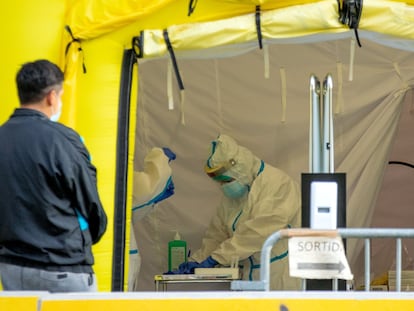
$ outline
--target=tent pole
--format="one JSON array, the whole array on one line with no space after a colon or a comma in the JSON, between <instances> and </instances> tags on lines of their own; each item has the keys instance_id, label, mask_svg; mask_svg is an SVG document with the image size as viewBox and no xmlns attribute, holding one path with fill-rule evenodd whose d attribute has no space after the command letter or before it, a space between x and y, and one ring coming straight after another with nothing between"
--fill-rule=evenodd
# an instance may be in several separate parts
<instances>
[{"instance_id":1,"label":"tent pole","mask_svg":"<svg viewBox=\"0 0 414 311\"><path fill-rule=\"evenodd\" d=\"M322 168L324 173L334 173L334 145L333 126L332 103L332 91L333 85L332 78L330 74L328 74L325 79L323 83L323 114L322 118L323 124L322 136L323 134L322 143Z\"/></svg>"},{"instance_id":2,"label":"tent pole","mask_svg":"<svg viewBox=\"0 0 414 311\"><path fill-rule=\"evenodd\" d=\"M116 155L116 170L115 191L114 214L114 227L113 248L112 271L112 291L123 291L124 287L125 246L126 230L127 187L128 159L129 143L130 103L132 79L133 67L136 62L136 55L132 49L124 50L121 75L118 118L117 146Z\"/></svg>"},{"instance_id":3,"label":"tent pole","mask_svg":"<svg viewBox=\"0 0 414 311\"><path fill-rule=\"evenodd\" d=\"M319 80L315 75L311 75L310 80L310 120L309 153L309 171L313 173L321 173L321 157L320 155L321 151L320 142L321 138L320 121L320 84Z\"/></svg>"}]
</instances>

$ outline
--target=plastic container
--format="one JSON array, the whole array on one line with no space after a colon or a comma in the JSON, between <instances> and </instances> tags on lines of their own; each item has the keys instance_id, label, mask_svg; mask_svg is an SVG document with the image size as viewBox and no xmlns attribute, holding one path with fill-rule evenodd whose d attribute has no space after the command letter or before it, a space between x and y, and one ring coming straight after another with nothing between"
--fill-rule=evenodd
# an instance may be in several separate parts
<instances>
[{"instance_id":1,"label":"plastic container","mask_svg":"<svg viewBox=\"0 0 414 311\"><path fill-rule=\"evenodd\" d=\"M181 241L180 233L176 232L174 240L168 242L168 270L171 271L177 270L179 265L182 263L187 261L187 245L186 241L182 240Z\"/></svg>"}]
</instances>

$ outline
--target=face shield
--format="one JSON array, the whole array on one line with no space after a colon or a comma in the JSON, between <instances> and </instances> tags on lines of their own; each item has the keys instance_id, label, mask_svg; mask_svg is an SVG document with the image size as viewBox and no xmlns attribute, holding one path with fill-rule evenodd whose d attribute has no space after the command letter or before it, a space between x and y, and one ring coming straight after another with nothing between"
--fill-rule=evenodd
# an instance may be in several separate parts
<instances>
[{"instance_id":1,"label":"face shield","mask_svg":"<svg viewBox=\"0 0 414 311\"><path fill-rule=\"evenodd\" d=\"M235 178L230 175L234 175L230 169L235 166L237 162L233 159L231 159L227 162L225 162L211 169L207 164L204 169L208 176L219 183L220 183L223 193L228 197L232 199L237 199L243 196L249 189L248 185L241 183Z\"/></svg>"},{"instance_id":2,"label":"face shield","mask_svg":"<svg viewBox=\"0 0 414 311\"><path fill-rule=\"evenodd\" d=\"M229 182L235 179L231 176L229 171L231 167L233 167L236 163L237 162L233 159L229 159L231 160L224 162L217 166L213 167L209 167L209 161L207 161L207 165L203 168L208 176L214 180L220 182Z\"/></svg>"}]
</instances>

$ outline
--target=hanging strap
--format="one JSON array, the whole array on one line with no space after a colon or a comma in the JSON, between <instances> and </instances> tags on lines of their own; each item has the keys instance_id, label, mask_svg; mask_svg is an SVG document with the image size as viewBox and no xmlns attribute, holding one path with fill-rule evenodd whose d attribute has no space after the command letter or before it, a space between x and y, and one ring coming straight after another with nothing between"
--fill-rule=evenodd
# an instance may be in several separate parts
<instances>
[{"instance_id":1,"label":"hanging strap","mask_svg":"<svg viewBox=\"0 0 414 311\"><path fill-rule=\"evenodd\" d=\"M177 80L180 90L184 90L184 87L179 71L175 55L169 38L168 31L165 29L163 32L163 36L166 44L167 46L168 51L170 55L173 67Z\"/></svg>"},{"instance_id":2,"label":"hanging strap","mask_svg":"<svg viewBox=\"0 0 414 311\"><path fill-rule=\"evenodd\" d=\"M78 51L78 52L82 53L82 66L84 75L87 72L84 59L84 55L83 50L80 43L81 43L80 39L74 37L74 36L69 25L65 25L65 30L68 32L72 39L66 46L65 51L65 55L66 57L72 44L75 42L79 44Z\"/></svg>"},{"instance_id":3,"label":"hanging strap","mask_svg":"<svg viewBox=\"0 0 414 311\"><path fill-rule=\"evenodd\" d=\"M353 81L354 74L353 76L354 69L355 51L355 40L353 37L350 42L350 53L349 68L349 72L348 79L349 81Z\"/></svg>"},{"instance_id":4,"label":"hanging strap","mask_svg":"<svg viewBox=\"0 0 414 311\"><path fill-rule=\"evenodd\" d=\"M267 45L263 46L263 37L261 29L261 9L260 5L257 5L256 8L255 19L256 25L256 29L259 47L259 48L264 50L264 75L267 80L270 76L269 71L270 73L269 58L269 50Z\"/></svg>"},{"instance_id":5,"label":"hanging strap","mask_svg":"<svg viewBox=\"0 0 414 311\"><path fill-rule=\"evenodd\" d=\"M136 58L142 58L143 56L143 44L144 40L143 39L144 33L145 32L141 31L139 36L136 36L132 38L132 48Z\"/></svg>"},{"instance_id":6,"label":"hanging strap","mask_svg":"<svg viewBox=\"0 0 414 311\"><path fill-rule=\"evenodd\" d=\"M263 47L262 39L261 24L261 9L260 5L257 5L256 8L255 18L256 24L257 37L258 37L259 48L262 49Z\"/></svg>"},{"instance_id":7,"label":"hanging strap","mask_svg":"<svg viewBox=\"0 0 414 311\"><path fill-rule=\"evenodd\" d=\"M169 60L167 66L167 92L168 106L168 110L174 110L174 100L173 96L172 75L172 67L171 60Z\"/></svg>"},{"instance_id":8,"label":"hanging strap","mask_svg":"<svg viewBox=\"0 0 414 311\"><path fill-rule=\"evenodd\" d=\"M197 5L197 1L199 0L191 0L189 1L188 12L188 16L190 16L194 11Z\"/></svg>"},{"instance_id":9,"label":"hanging strap","mask_svg":"<svg viewBox=\"0 0 414 311\"><path fill-rule=\"evenodd\" d=\"M284 123L285 123L286 119L287 93L287 86L286 75L286 71L284 67L281 67L280 70L281 87L281 91L282 111L282 115L281 122Z\"/></svg>"},{"instance_id":10,"label":"hanging strap","mask_svg":"<svg viewBox=\"0 0 414 311\"><path fill-rule=\"evenodd\" d=\"M264 75L265 79L269 79L270 77L270 60L269 51L269 47L268 45L264 45L263 51L264 51L263 55L264 59Z\"/></svg>"},{"instance_id":11,"label":"hanging strap","mask_svg":"<svg viewBox=\"0 0 414 311\"><path fill-rule=\"evenodd\" d=\"M337 62L337 81L338 87L336 104L334 113L337 114L341 113L343 110L343 102L344 104L343 97L343 67L341 62Z\"/></svg>"},{"instance_id":12,"label":"hanging strap","mask_svg":"<svg viewBox=\"0 0 414 311\"><path fill-rule=\"evenodd\" d=\"M359 47L361 47L361 44L359 38L358 32L358 28L360 20L362 13L363 4L363 0L337 0L338 6L339 21L344 25L348 25L350 29L354 29L356 39Z\"/></svg>"},{"instance_id":13,"label":"hanging strap","mask_svg":"<svg viewBox=\"0 0 414 311\"><path fill-rule=\"evenodd\" d=\"M181 123L185 126L184 109L184 87L178 67L175 55L169 37L167 29L166 28L163 32L163 36L169 53L170 55L172 64L180 90L181 112Z\"/></svg>"}]
</instances>

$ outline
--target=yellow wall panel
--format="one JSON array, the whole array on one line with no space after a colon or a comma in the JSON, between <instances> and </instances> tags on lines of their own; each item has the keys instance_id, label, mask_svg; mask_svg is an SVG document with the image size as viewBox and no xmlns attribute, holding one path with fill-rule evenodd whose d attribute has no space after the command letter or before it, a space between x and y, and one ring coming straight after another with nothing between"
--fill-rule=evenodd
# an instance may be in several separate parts
<instances>
[{"instance_id":1,"label":"yellow wall panel","mask_svg":"<svg viewBox=\"0 0 414 311\"><path fill-rule=\"evenodd\" d=\"M37 1L25 0L16 0L4 2L0 11L1 36L0 59L0 66L1 70L0 74L1 96L0 125L11 115L13 111L18 105L17 90L15 86L15 76L17 71L23 63L41 58L45 58L60 64L60 52L65 10L65 1L35 0Z\"/></svg>"},{"instance_id":2,"label":"yellow wall panel","mask_svg":"<svg viewBox=\"0 0 414 311\"><path fill-rule=\"evenodd\" d=\"M409 300L387 299L382 300L358 299L333 299L329 300L319 299L289 299L277 298L273 299L269 298L261 299L244 298L230 299L187 299L170 299L160 300L156 299L138 300L124 300L120 299L112 300L84 300L70 301L66 300L60 301L45 301L42 305L41 311L70 311L74 310L91 311L99 310L104 311L134 310L145 311L173 311L177 310L184 311L249 311L300 311L304 310L309 311L350 311L348 310L356 311L407 310L413 310L414 306L414 300Z\"/></svg>"},{"instance_id":3,"label":"yellow wall panel","mask_svg":"<svg viewBox=\"0 0 414 311\"><path fill-rule=\"evenodd\" d=\"M39 297L35 296L0 296L0 310L9 311L38 311L38 305Z\"/></svg>"},{"instance_id":4,"label":"yellow wall panel","mask_svg":"<svg viewBox=\"0 0 414 311\"><path fill-rule=\"evenodd\" d=\"M86 74L78 69L76 77L76 88L67 100L71 103L66 111L70 116L70 125L78 131L80 135L84 137L85 143L91 154L93 163L97 168L98 187L102 203L108 216L108 226L107 231L100 242L94 248L95 264L94 268L98 278L99 290L107 291L111 289L112 258L113 242L113 228L116 154L118 118L119 90L122 59L124 50L123 46L112 40L103 38L99 40L92 40L81 44L85 56L83 60L86 68Z\"/></svg>"}]
</instances>

